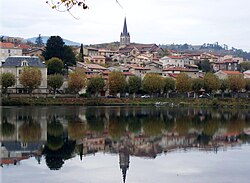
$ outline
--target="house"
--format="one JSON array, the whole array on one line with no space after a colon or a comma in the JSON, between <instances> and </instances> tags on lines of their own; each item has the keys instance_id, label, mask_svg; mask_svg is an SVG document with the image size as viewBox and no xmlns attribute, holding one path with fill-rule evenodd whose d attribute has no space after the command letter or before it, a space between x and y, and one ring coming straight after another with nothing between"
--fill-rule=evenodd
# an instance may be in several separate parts
<instances>
[{"instance_id":1,"label":"house","mask_svg":"<svg viewBox=\"0 0 250 183\"><path fill-rule=\"evenodd\" d=\"M94 56L90 56L89 58L91 63L98 64L105 64L105 57L100 55L96 56L95 54Z\"/></svg>"},{"instance_id":2,"label":"house","mask_svg":"<svg viewBox=\"0 0 250 183\"><path fill-rule=\"evenodd\" d=\"M150 69L152 73L162 73L162 71L163 67L161 62L157 61L152 61L148 63L147 63L145 67L146 68Z\"/></svg>"},{"instance_id":3,"label":"house","mask_svg":"<svg viewBox=\"0 0 250 183\"><path fill-rule=\"evenodd\" d=\"M136 56L140 54L153 54L155 56L163 52L162 48L161 48L155 44L131 44L129 45L128 45L119 49L118 52L118 53L122 54L127 55L127 56L132 55Z\"/></svg>"},{"instance_id":4,"label":"house","mask_svg":"<svg viewBox=\"0 0 250 183\"><path fill-rule=\"evenodd\" d=\"M98 56L99 54L98 49L90 47L85 47L84 46L83 51L84 56Z\"/></svg>"},{"instance_id":5,"label":"house","mask_svg":"<svg viewBox=\"0 0 250 183\"><path fill-rule=\"evenodd\" d=\"M219 79L226 79L230 76L243 76L243 74L241 72L237 71L231 71L225 70L221 70L217 72L216 71L215 75L218 76Z\"/></svg>"},{"instance_id":6,"label":"house","mask_svg":"<svg viewBox=\"0 0 250 183\"><path fill-rule=\"evenodd\" d=\"M202 78L204 74L205 73L203 73L197 69L191 69L179 67L170 67L172 68L167 68L163 69L162 74L163 77L171 77L175 79L178 75L178 74L183 73L187 74L190 78Z\"/></svg>"},{"instance_id":7,"label":"house","mask_svg":"<svg viewBox=\"0 0 250 183\"><path fill-rule=\"evenodd\" d=\"M12 56L22 56L22 48L18 46L17 47L14 43L8 42L0 42L0 66L1 66L3 62L4 63L7 58L7 57Z\"/></svg>"},{"instance_id":8,"label":"house","mask_svg":"<svg viewBox=\"0 0 250 183\"><path fill-rule=\"evenodd\" d=\"M98 50L99 54L99 55L107 57L111 57L115 55L116 53L117 55L117 51L113 51L108 49L100 49Z\"/></svg>"},{"instance_id":9,"label":"house","mask_svg":"<svg viewBox=\"0 0 250 183\"><path fill-rule=\"evenodd\" d=\"M250 70L248 70L244 72L243 73L245 79L250 79Z\"/></svg>"},{"instance_id":10,"label":"house","mask_svg":"<svg viewBox=\"0 0 250 183\"><path fill-rule=\"evenodd\" d=\"M41 56L44 50L43 48L30 48L32 49L23 50L23 56L37 56L37 57Z\"/></svg>"},{"instance_id":11,"label":"house","mask_svg":"<svg viewBox=\"0 0 250 183\"><path fill-rule=\"evenodd\" d=\"M128 71L135 75L139 77L143 78L146 74L151 72L150 68L142 67L134 65L130 65L129 68L131 69Z\"/></svg>"},{"instance_id":12,"label":"house","mask_svg":"<svg viewBox=\"0 0 250 183\"><path fill-rule=\"evenodd\" d=\"M215 72L221 70L233 71L237 71L239 69L239 65L237 60L231 59L224 59L226 60L214 62L212 65L213 67L213 69Z\"/></svg>"},{"instance_id":13,"label":"house","mask_svg":"<svg viewBox=\"0 0 250 183\"><path fill-rule=\"evenodd\" d=\"M8 88L8 92L11 93L28 93L28 92L20 83L19 78L23 68L27 66L31 67L35 67L39 69L41 71L42 75L42 79L41 84L38 88L33 91L35 93L47 93L47 68L38 57L24 56L11 56L7 58L5 62L2 66L1 68L1 72L4 73L8 72L14 74L15 78L16 78L16 82L15 86L11 87Z\"/></svg>"},{"instance_id":14,"label":"house","mask_svg":"<svg viewBox=\"0 0 250 183\"><path fill-rule=\"evenodd\" d=\"M160 62L162 62L164 68L165 67L180 67L184 68L186 64L193 64L192 60L190 60L186 57L180 56L167 56L160 58Z\"/></svg>"},{"instance_id":15,"label":"house","mask_svg":"<svg viewBox=\"0 0 250 183\"><path fill-rule=\"evenodd\" d=\"M105 71L109 70L105 67L101 66L97 64L89 64L81 62L77 62L76 67L78 67L83 68L87 70L92 71L99 73Z\"/></svg>"}]
</instances>

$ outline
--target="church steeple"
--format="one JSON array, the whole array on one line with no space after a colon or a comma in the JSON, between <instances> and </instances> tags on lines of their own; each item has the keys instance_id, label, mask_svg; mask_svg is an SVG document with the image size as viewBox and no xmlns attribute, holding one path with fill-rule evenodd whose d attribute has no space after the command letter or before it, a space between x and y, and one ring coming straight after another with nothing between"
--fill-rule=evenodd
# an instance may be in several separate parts
<instances>
[{"instance_id":1,"label":"church steeple","mask_svg":"<svg viewBox=\"0 0 250 183\"><path fill-rule=\"evenodd\" d=\"M122 35L125 36L129 36L129 34L127 30L127 28L126 17L125 17L123 29Z\"/></svg>"},{"instance_id":2,"label":"church steeple","mask_svg":"<svg viewBox=\"0 0 250 183\"><path fill-rule=\"evenodd\" d=\"M123 32L121 32L120 39L120 46L125 46L130 44L130 35L127 29L126 16L124 20Z\"/></svg>"}]
</instances>

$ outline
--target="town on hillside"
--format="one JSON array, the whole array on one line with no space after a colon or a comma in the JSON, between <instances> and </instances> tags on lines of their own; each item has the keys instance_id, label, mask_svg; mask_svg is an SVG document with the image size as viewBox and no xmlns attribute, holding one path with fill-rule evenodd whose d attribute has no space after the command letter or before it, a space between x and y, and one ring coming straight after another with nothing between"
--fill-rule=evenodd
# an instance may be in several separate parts
<instances>
[{"instance_id":1,"label":"town on hillside","mask_svg":"<svg viewBox=\"0 0 250 183\"><path fill-rule=\"evenodd\" d=\"M151 90L147 88L144 82L135 90L129 89L134 87L119 86L118 89L110 85L111 76L118 80L118 77L112 73L119 72L125 79L125 81L129 83L130 78L139 78L141 82L152 75L157 76L159 82L167 77L175 82L175 86L166 91L188 92L197 90L192 84L186 91L181 86L177 86L178 77L184 75L191 80L199 79L203 81L207 73L212 73L218 80L222 81L229 80L228 84L220 82L220 86L214 88L202 84L198 86L198 92L198 96L209 96L202 94L223 91L243 92L249 90L250 70L250 62L246 57L242 57L231 54L226 54L227 52L208 51L207 47L221 48L218 44L204 44L201 49L188 49L188 45L183 45L179 51L170 47L162 46L155 44L147 44L131 43L131 38L127 26L127 22L125 17L123 28L120 37L120 42L105 44L86 46L66 46L60 36L51 36L46 44L44 44L40 34L34 43L30 42L24 42L24 38L12 37L1 37L0 48L0 59L1 75L11 73L14 77L14 81L10 84L6 86L2 86L2 90L10 95L25 94L29 93L38 94L45 94L54 93L56 94L69 93L73 91L79 94L85 94L89 92L97 96L113 96L111 97L129 96L129 93L139 93L146 97L152 97L156 92L158 97L164 89L155 88ZM73 84L73 90L67 89L77 80L69 75L79 70L84 74L86 80L90 81L94 78L101 78L105 84L96 91L93 90L98 88L94 85L88 90L89 85L85 83L79 87ZM40 82L31 86L25 84L23 71L27 66L38 69ZM63 74L63 80L60 86L52 86L49 80L53 74ZM59 65L53 61L54 58L60 61ZM33 73L29 79L34 79L36 75ZM233 85L230 81L238 83L238 87ZM240 80L234 80L236 76ZM243 84L238 81L244 80ZM229 48L224 46L225 50ZM143 89L138 88L144 86ZM60 45L57 47L53 45ZM53 42L58 44L52 44Z\"/></svg>"}]
</instances>

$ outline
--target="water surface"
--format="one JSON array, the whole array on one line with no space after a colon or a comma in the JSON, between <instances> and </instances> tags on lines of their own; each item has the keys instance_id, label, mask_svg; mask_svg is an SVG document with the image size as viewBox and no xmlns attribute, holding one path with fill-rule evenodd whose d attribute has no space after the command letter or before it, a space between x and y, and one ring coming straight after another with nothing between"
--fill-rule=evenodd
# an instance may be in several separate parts
<instances>
[{"instance_id":1,"label":"water surface","mask_svg":"<svg viewBox=\"0 0 250 183\"><path fill-rule=\"evenodd\" d=\"M125 182L129 183L140 182L188 182L192 183L199 182L249 182L249 176L250 162L249 158L250 150L250 111L248 110L178 108L152 107L93 107L56 106L52 107L2 107L1 136L1 177L3 183L23 182L27 183L40 182L75 182L94 183L105 182L110 183Z\"/></svg>"}]
</instances>

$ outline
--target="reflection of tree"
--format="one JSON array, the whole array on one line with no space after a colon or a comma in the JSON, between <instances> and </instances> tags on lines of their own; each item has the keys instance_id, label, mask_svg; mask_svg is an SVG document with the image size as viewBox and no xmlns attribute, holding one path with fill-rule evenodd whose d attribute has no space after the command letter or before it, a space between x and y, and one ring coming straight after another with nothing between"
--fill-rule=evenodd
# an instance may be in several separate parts
<instances>
[{"instance_id":1,"label":"reflection of tree","mask_svg":"<svg viewBox=\"0 0 250 183\"><path fill-rule=\"evenodd\" d=\"M176 130L179 134L180 135L187 135L189 131L189 129L191 126L191 122L189 118L187 117L183 117L185 116L178 118L176 120Z\"/></svg>"},{"instance_id":2,"label":"reflection of tree","mask_svg":"<svg viewBox=\"0 0 250 183\"><path fill-rule=\"evenodd\" d=\"M204 123L204 128L203 130L204 134L208 135L213 136L216 131L218 130L219 126L219 121L215 119L211 119L213 120L207 121Z\"/></svg>"},{"instance_id":3,"label":"reflection of tree","mask_svg":"<svg viewBox=\"0 0 250 183\"><path fill-rule=\"evenodd\" d=\"M156 118L149 117L147 120L143 121L143 128L145 135L152 136L156 136L161 134L164 129L165 125L163 121L159 119L154 119Z\"/></svg>"},{"instance_id":4,"label":"reflection of tree","mask_svg":"<svg viewBox=\"0 0 250 183\"><path fill-rule=\"evenodd\" d=\"M57 119L56 121L56 117L54 117L49 121L51 121L47 126L47 144L46 144L48 148L55 151L56 150L60 149L63 145L63 126Z\"/></svg>"},{"instance_id":5,"label":"reflection of tree","mask_svg":"<svg viewBox=\"0 0 250 183\"><path fill-rule=\"evenodd\" d=\"M129 124L129 131L135 133L137 133L141 131L141 125L142 127L141 123L140 118L139 119L136 115L135 117L130 117Z\"/></svg>"},{"instance_id":6,"label":"reflection of tree","mask_svg":"<svg viewBox=\"0 0 250 183\"><path fill-rule=\"evenodd\" d=\"M119 139L124 133L126 129L126 124L123 120L122 122L122 119L116 117L112 117L109 122L109 131L108 129L110 136L111 134L112 138L117 139Z\"/></svg>"},{"instance_id":7,"label":"reflection of tree","mask_svg":"<svg viewBox=\"0 0 250 183\"><path fill-rule=\"evenodd\" d=\"M203 133L200 135L198 135L197 140L198 141L200 145L208 145L208 144L212 137Z\"/></svg>"},{"instance_id":8,"label":"reflection of tree","mask_svg":"<svg viewBox=\"0 0 250 183\"><path fill-rule=\"evenodd\" d=\"M75 121L70 121L68 124L68 133L70 138L73 139L79 139L84 137L86 132L87 126L86 128L86 124L82 122L79 119Z\"/></svg>"},{"instance_id":9,"label":"reflection of tree","mask_svg":"<svg viewBox=\"0 0 250 183\"><path fill-rule=\"evenodd\" d=\"M227 129L228 133L242 133L243 130L245 125L245 121L240 119L236 119L238 120L233 120L229 122L228 127Z\"/></svg>"},{"instance_id":10,"label":"reflection of tree","mask_svg":"<svg viewBox=\"0 0 250 183\"><path fill-rule=\"evenodd\" d=\"M15 131L15 125L11 123L8 123L7 119L5 116L3 119L3 123L1 125L1 133L3 137L9 137L13 135Z\"/></svg>"},{"instance_id":11,"label":"reflection of tree","mask_svg":"<svg viewBox=\"0 0 250 183\"><path fill-rule=\"evenodd\" d=\"M30 142L39 141L41 137L41 128L40 124L35 122L30 118L22 124L19 128L20 139L24 142Z\"/></svg>"},{"instance_id":12,"label":"reflection of tree","mask_svg":"<svg viewBox=\"0 0 250 183\"><path fill-rule=\"evenodd\" d=\"M104 122L105 118L104 114L102 114L96 115L98 114L91 112L93 111L89 111L86 113L86 117L88 124L89 130L93 131L99 134L101 134L104 130Z\"/></svg>"},{"instance_id":13,"label":"reflection of tree","mask_svg":"<svg viewBox=\"0 0 250 183\"><path fill-rule=\"evenodd\" d=\"M61 148L63 145L63 133L59 135L56 136L50 135L48 132L47 137L47 142L46 146L47 145L49 149L53 150L57 150Z\"/></svg>"},{"instance_id":14,"label":"reflection of tree","mask_svg":"<svg viewBox=\"0 0 250 183\"><path fill-rule=\"evenodd\" d=\"M55 150L52 150L46 145L43 151L43 155L44 154L47 166L52 170L59 170L63 165L65 160L72 158L72 155L75 148L75 141L69 141L66 139L65 138L63 146L59 149Z\"/></svg>"},{"instance_id":15,"label":"reflection of tree","mask_svg":"<svg viewBox=\"0 0 250 183\"><path fill-rule=\"evenodd\" d=\"M54 116L49 124L48 122L47 131L47 132L49 135L56 136L60 136L63 132L63 127L61 123L57 120L56 119Z\"/></svg>"}]
</instances>

